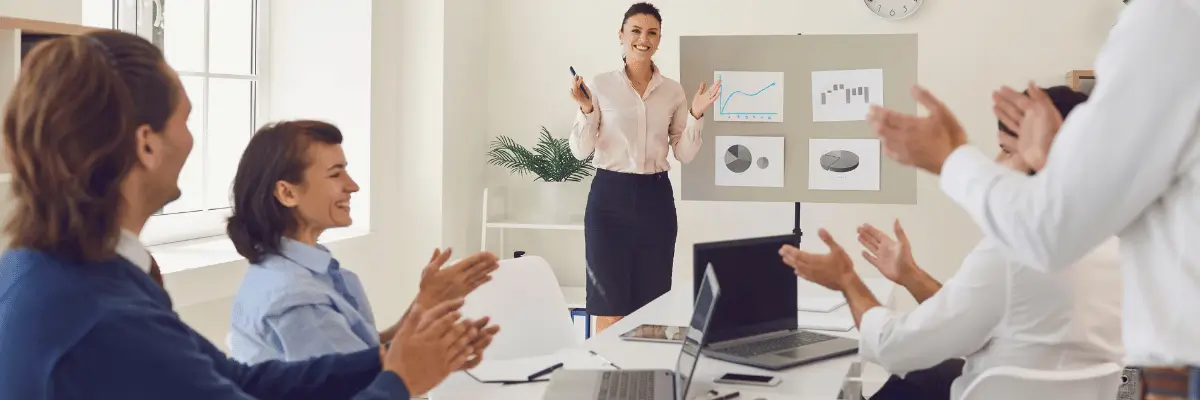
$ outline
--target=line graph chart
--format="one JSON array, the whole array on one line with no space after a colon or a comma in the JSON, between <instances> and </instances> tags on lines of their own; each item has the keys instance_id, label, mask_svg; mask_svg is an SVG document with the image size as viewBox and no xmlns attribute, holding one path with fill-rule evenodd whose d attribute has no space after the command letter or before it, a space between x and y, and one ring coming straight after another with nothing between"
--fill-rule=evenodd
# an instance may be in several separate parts
<instances>
[{"instance_id":1,"label":"line graph chart","mask_svg":"<svg viewBox=\"0 0 1200 400\"><path fill-rule=\"evenodd\" d=\"M715 106L716 110L714 117L716 121L769 122L783 122L784 114L784 72L744 71L715 71L714 81L721 80L722 86Z\"/></svg>"}]
</instances>

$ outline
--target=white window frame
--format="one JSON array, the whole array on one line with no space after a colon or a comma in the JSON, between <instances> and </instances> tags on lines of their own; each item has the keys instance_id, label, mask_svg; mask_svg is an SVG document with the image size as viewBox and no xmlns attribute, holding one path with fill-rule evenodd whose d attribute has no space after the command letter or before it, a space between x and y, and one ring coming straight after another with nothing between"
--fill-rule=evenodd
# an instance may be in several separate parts
<instances>
[{"instance_id":1,"label":"white window frame","mask_svg":"<svg viewBox=\"0 0 1200 400\"><path fill-rule=\"evenodd\" d=\"M221 236L225 235L227 218L231 215L230 207L152 216L142 230L140 238L147 245L156 245ZM269 0L256 0L256 10L254 36L255 64L253 70L255 85L255 95L254 129L266 121L268 113L268 57L270 53L269 27ZM155 11L160 9L157 5L161 0L113 0L115 9L114 20L118 29L139 35L153 41L154 25L159 19ZM247 79L243 76L213 73L180 72L180 76ZM193 149L192 156L200 155L205 160L204 169L208 169L208 154L212 149L209 140L204 140L202 146ZM208 0L165 0L168 4L172 1L205 1L205 25L208 30ZM209 188L207 179L203 179L204 192L200 196L206 198L209 190L229 190L229 188ZM208 40L209 35L205 35L206 63L209 45ZM205 132L192 134L207 134L207 116L204 120ZM236 149L238 155L245 149ZM204 113L211 108L205 106Z\"/></svg>"}]
</instances>

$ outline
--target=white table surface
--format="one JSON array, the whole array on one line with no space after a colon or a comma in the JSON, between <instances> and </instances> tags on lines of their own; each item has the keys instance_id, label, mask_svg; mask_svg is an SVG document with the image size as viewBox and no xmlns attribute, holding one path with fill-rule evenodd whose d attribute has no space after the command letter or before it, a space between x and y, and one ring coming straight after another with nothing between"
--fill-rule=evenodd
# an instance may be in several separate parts
<instances>
[{"instance_id":1,"label":"white table surface","mask_svg":"<svg viewBox=\"0 0 1200 400\"><path fill-rule=\"evenodd\" d=\"M782 371L771 371L739 365L704 357L700 360L688 395L688 399L706 399L705 393L714 388L722 393L736 390L742 393L738 400L817 400L836 399L852 364L860 360L857 355L849 355L798 366ZM623 369L674 369L680 350L680 344L637 342L621 340L618 335L642 324L688 325L693 307L691 288L676 288L581 344L583 349L592 350ZM540 400L549 383L541 382L516 385L483 384L460 372L451 376L433 392L431 400L487 399L492 400ZM779 386L771 388L714 384L715 378L727 372L778 376L782 379ZM879 300L886 305L892 304L895 285L881 278L863 278ZM801 298L831 295L834 293L802 280L798 292ZM858 331L853 329L847 332L818 331L826 334L858 339Z\"/></svg>"}]
</instances>

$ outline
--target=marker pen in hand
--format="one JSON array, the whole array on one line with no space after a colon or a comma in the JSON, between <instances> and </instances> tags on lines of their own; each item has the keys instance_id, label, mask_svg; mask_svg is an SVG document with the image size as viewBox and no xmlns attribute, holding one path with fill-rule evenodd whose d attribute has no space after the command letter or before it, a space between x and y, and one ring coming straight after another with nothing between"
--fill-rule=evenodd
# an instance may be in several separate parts
<instances>
[{"instance_id":1,"label":"marker pen in hand","mask_svg":"<svg viewBox=\"0 0 1200 400\"><path fill-rule=\"evenodd\" d=\"M590 100L590 96L587 91L584 87L581 83L579 87L587 99ZM571 65L570 70L572 76L576 76L576 72Z\"/></svg>"}]
</instances>

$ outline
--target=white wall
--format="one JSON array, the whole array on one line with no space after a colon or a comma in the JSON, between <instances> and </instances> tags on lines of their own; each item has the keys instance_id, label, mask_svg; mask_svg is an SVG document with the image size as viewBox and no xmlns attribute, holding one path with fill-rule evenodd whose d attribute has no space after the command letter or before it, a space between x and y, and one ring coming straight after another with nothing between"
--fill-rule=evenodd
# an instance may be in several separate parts
<instances>
[{"instance_id":1,"label":"white wall","mask_svg":"<svg viewBox=\"0 0 1200 400\"><path fill-rule=\"evenodd\" d=\"M1017 0L1001 2L953 1L927 1L920 12L906 21L888 22L875 17L858 1L796 0L764 0L733 2L726 0L655 0L663 14L663 40L655 60L667 76L678 78L680 35L919 33L919 81L955 109L975 144L990 152L996 145L989 93L1002 84L1020 85L1032 78L1042 85L1063 84L1067 70L1089 68L1115 17L1124 6L1117 1L1069 0ZM569 132L575 108L567 96L570 65L586 77L621 67L617 33L623 13L632 1L567 2L552 0L506 0L503 7L493 7L487 38L489 42L489 133L506 134L531 144L541 124L562 137ZM946 279L981 235L964 213L941 193L933 177L923 173L919 178L918 202L916 206L805 204L802 219L806 248L824 249L814 233L825 226L852 254L859 251L853 228L863 222L889 228L893 218L900 218L914 243L916 259L937 278ZM680 227L676 256L676 284L691 285L691 244L702 241L790 232L792 205L678 201ZM528 250L546 254L554 263L582 268L582 235L545 234L523 235L509 233L509 242ZM489 166L489 183L511 181L506 172ZM561 281L582 281L582 271L559 271ZM678 198L679 165L673 165L671 176ZM702 152L713 151L709 143Z\"/></svg>"},{"instance_id":2,"label":"white wall","mask_svg":"<svg viewBox=\"0 0 1200 400\"><path fill-rule=\"evenodd\" d=\"M352 215L356 226L367 226L370 205L371 159L371 4L363 1L313 0L271 0L269 6L269 31L268 80L265 85L269 107L267 122L294 119L317 119L335 124L342 130L344 137L343 147L351 176L361 183L362 190L352 197Z\"/></svg>"},{"instance_id":3,"label":"white wall","mask_svg":"<svg viewBox=\"0 0 1200 400\"><path fill-rule=\"evenodd\" d=\"M480 202L484 183L484 162L482 155L486 150L488 106L487 92L488 88L488 41L484 39L488 27L487 8L496 0L445 0L445 34L443 90L443 139L442 204L443 218L442 247L452 247L457 255L464 256L479 249L481 210Z\"/></svg>"}]
</instances>

